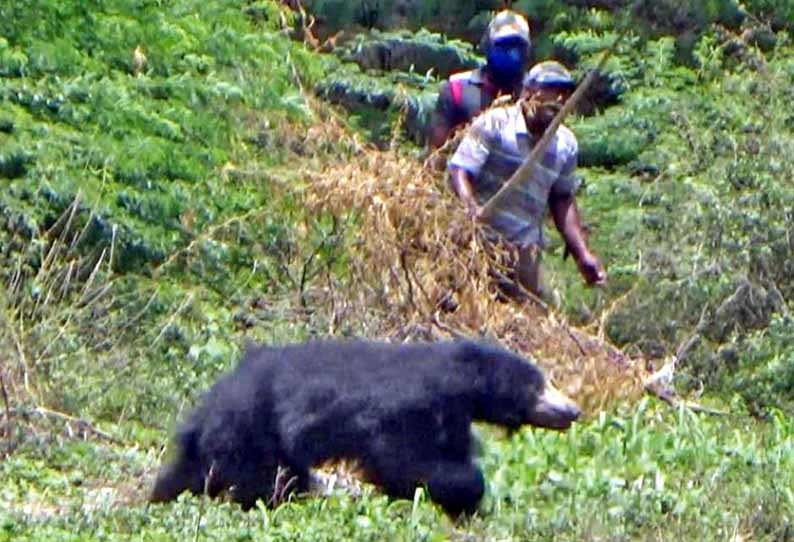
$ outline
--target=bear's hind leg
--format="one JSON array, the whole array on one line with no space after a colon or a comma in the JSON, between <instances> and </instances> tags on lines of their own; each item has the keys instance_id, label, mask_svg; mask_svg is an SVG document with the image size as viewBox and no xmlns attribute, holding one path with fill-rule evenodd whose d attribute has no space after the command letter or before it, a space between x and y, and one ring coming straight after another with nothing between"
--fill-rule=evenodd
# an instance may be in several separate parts
<instances>
[{"instance_id":1,"label":"bear's hind leg","mask_svg":"<svg viewBox=\"0 0 794 542\"><path fill-rule=\"evenodd\" d=\"M224 461L215 464L218 468L211 478L208 484L208 494L213 498L222 490L226 490L232 501L238 503L243 510L249 510L255 506L256 501L261 499L266 505L271 504L279 470L278 463L274 457L269 456L251 457L240 462L238 457L228 458Z\"/></svg>"},{"instance_id":2,"label":"bear's hind leg","mask_svg":"<svg viewBox=\"0 0 794 542\"><path fill-rule=\"evenodd\" d=\"M183 492L187 490L194 494L202 494L204 486L204 474L200 463L180 456L172 463L166 466L158 475L148 501L155 503L166 502L176 499Z\"/></svg>"},{"instance_id":3,"label":"bear's hind leg","mask_svg":"<svg viewBox=\"0 0 794 542\"><path fill-rule=\"evenodd\" d=\"M246 473L242 471L243 475L232 481L229 487L229 492L233 501L237 502L241 507L245 511L252 509L255 505L257 500L261 500L268 505L273 491L273 486L275 475L275 471L262 472L252 469Z\"/></svg>"}]
</instances>

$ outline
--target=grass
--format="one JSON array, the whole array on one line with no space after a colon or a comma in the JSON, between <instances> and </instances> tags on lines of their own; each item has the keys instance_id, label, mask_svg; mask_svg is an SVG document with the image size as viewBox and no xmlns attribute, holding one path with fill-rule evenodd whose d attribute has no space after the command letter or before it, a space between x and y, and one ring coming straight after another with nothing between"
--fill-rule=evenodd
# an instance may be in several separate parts
<instances>
[{"instance_id":1,"label":"grass","mask_svg":"<svg viewBox=\"0 0 794 542\"><path fill-rule=\"evenodd\" d=\"M712 32L694 46L694 65L678 65L673 37L627 42L608 68L627 86L621 104L572 123L590 157L580 201L593 230L592 243L609 264L609 288L584 290L571 263L546 258L563 305L551 314L496 302L489 293L484 256L465 242L455 205L438 174L422 166L413 147L399 143L392 113L359 117L358 126L382 137L385 149L377 150L306 91L339 67L287 39L291 15L275 2L102 0L92 4L40 0L0 5L0 329L2 401L0 405L0 540L669 540L794 541L794 429L791 402L791 231L791 147L791 43L784 34L766 55L752 48L738 61ZM468 522L452 523L418 491L414 501L391 501L369 488L363 495L297 499L278 509L243 513L231 505L185 497L172 505L146 506L145 496L175 425L219 373L232 365L245 341L283 342L330 334L401 339L446 336L450 329L492 336L533 357L587 408L588 418L566 434L528 430L509 436L480 426L488 491L481 512ZM647 366L669 360L691 336L697 339L679 362L679 384L729 415L709 418L637 397ZM560 37L589 66L615 18L593 11L594 28L580 33L571 14ZM452 288L461 308L438 316L437 301ZM630 373L614 364L614 357L634 362ZM467 279L456 286L451 269Z\"/></svg>"},{"instance_id":2,"label":"grass","mask_svg":"<svg viewBox=\"0 0 794 542\"><path fill-rule=\"evenodd\" d=\"M705 418L646 400L611 414L604 413L564 434L539 430L524 430L510 437L484 426L479 429L484 448L481 461L490 485L480 513L466 522L452 523L419 491L414 501L391 501L369 487L357 498L339 492L330 497L297 499L275 510L259 509L244 514L236 506L185 496L173 505L147 505L143 502L145 482L150 481L159 453L145 433L130 433L129 427L108 425L103 429L121 436L123 443L81 442L50 434L51 446L31 445L0 465L5 484L0 494L0 540L392 540L674 540L689 539L696 531L699 540L790 540L794 534L792 480L794 456L794 423L780 413L767 424L754 422L738 408L728 418Z\"/></svg>"}]
</instances>

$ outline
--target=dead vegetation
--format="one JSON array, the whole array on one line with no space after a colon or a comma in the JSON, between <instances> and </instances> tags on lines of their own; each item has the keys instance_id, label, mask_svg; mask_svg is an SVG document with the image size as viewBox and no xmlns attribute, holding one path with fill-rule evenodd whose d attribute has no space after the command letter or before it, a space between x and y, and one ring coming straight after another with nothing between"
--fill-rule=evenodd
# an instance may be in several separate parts
<instances>
[{"instance_id":1,"label":"dead vegetation","mask_svg":"<svg viewBox=\"0 0 794 542\"><path fill-rule=\"evenodd\" d=\"M57 355L58 346L78 317L104 301L110 289L109 277L115 244L82 254L76 248L87 234L88 225L78 226L77 218L83 205L79 194L49 229L28 244L29 253L20 253L13 268L7 275L0 301L0 343L6 355L0 370L0 396L2 400L2 414L0 418L0 437L5 437L0 448L0 457L11 454L24 435L47 439L60 437L81 439L98 438L115 442L112 437L91 425L88 421L45 407L50 390L45 367L48 361Z\"/></svg>"},{"instance_id":2,"label":"dead vegetation","mask_svg":"<svg viewBox=\"0 0 794 542\"><path fill-rule=\"evenodd\" d=\"M297 176L308 182L293 195L311 217L333 216L334 230L319 242L299 243L299 258L305 264L294 273L300 308L294 318L309 318L311 326L324 325L329 335L350 334L393 340L431 340L464 336L498 342L539 362L559 388L574 398L591 414L618 400L637 397L644 390L645 362L631 358L596 334L570 326L562 314L530 296L523 302L504 299L495 286L493 274L506 271L500 264L503 254L484 250L477 226L469 221L447 187L437 157L424 162L395 145L382 151L362 143L327 106L308 98L318 122L301 134L288 127L273 144L289 144L292 164L305 164L286 173L274 171L267 174L290 191ZM9 445L19 440L11 435L22 429L25 434L52 423L64 437L110 439L84 419L63 413L56 399L53 403L45 374L40 374L65 330L78 326L100 344L109 335L115 336L109 351L100 356L103 361L129 337L125 331L141 316L137 313L114 324L124 326L113 333L113 323L92 315L98 303L105 306L115 298L109 286L120 277L112 272L113 245L83 255L74 250L85 230L75 226L80 202L78 197L51 229L42 235L43 257L40 268L11 272L2 301L5 305L2 337L8 357L0 369L1 414L0 434ZM167 258L166 263L198 250L192 244ZM36 284L42 293L30 298L21 284ZM320 254L332 242L334 265ZM310 232L304 231L296 235L307 240ZM203 235L214 237L214 228ZM346 263L339 273L339 259ZM453 141L441 153L455 146Z\"/></svg>"},{"instance_id":3,"label":"dead vegetation","mask_svg":"<svg viewBox=\"0 0 794 542\"><path fill-rule=\"evenodd\" d=\"M348 161L330 162L326 167L307 171L310 182L305 196L307 205L315 214L329 213L354 226L349 229L346 250L349 263L345 277L313 292L313 302L329 310L330 332L336 332L342 324L369 336L396 340L449 338L463 336L495 341L538 361L562 390L578 400L588 413L596 412L617 400L637 397L642 391L646 368L641 360L634 360L601 338L570 326L563 315L538 300L515 301L498 294L492 275L504 270L500 263L503 254L483 249L479 227L469 220L445 184L445 175L428 160L425 164L392 145L390 150L361 149ZM330 117L323 127L323 137L346 138L344 130Z\"/></svg>"}]
</instances>

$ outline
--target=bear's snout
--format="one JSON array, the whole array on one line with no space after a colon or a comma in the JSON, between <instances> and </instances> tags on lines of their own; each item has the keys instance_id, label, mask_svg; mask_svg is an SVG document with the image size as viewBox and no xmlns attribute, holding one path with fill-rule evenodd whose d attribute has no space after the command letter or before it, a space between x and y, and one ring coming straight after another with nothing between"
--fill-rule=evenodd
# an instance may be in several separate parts
<instances>
[{"instance_id":1,"label":"bear's snout","mask_svg":"<svg viewBox=\"0 0 794 542\"><path fill-rule=\"evenodd\" d=\"M530 423L546 428L564 430L569 428L572 423L578 419L581 414L581 410L575 402L556 389L547 382L543 392L540 396L534 410L531 415Z\"/></svg>"}]
</instances>

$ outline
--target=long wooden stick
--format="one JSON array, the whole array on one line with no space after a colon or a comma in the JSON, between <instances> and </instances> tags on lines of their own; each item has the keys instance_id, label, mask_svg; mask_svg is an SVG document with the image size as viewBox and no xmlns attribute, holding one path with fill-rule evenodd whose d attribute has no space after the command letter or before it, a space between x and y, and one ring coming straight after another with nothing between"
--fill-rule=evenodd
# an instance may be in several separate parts
<instances>
[{"instance_id":1,"label":"long wooden stick","mask_svg":"<svg viewBox=\"0 0 794 542\"><path fill-rule=\"evenodd\" d=\"M625 29L618 36L610 48L606 50L595 69L591 70L583 81L557 114L527 158L511 177L489 201L483 207L480 217L482 219L489 217L492 212L517 184L526 179L532 172L551 141L558 128L564 120L576 106L593 82L597 73L602 70L611 54L625 34Z\"/></svg>"}]
</instances>

